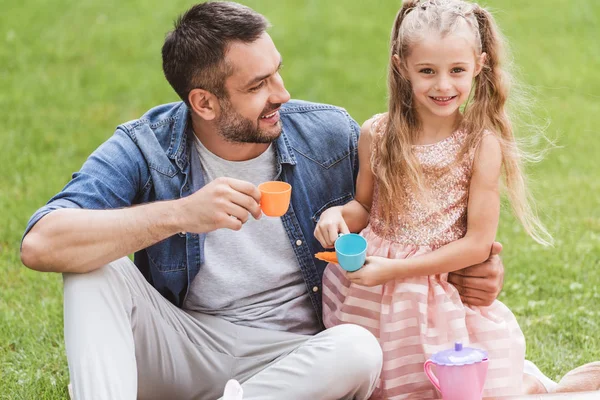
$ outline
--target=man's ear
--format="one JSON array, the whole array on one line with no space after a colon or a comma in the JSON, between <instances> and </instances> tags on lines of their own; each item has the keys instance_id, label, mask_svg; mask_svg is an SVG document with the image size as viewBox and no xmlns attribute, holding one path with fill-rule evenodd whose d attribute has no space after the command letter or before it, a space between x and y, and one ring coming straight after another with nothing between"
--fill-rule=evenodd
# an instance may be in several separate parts
<instances>
[{"instance_id":1,"label":"man's ear","mask_svg":"<svg viewBox=\"0 0 600 400\"><path fill-rule=\"evenodd\" d=\"M191 90L188 96L188 100L192 111L201 118L207 121L213 120L217 115L220 108L218 100L216 96L206 90L197 88Z\"/></svg>"},{"instance_id":2,"label":"man's ear","mask_svg":"<svg viewBox=\"0 0 600 400\"><path fill-rule=\"evenodd\" d=\"M487 53L483 52L482 53L482 54L476 58L476 65L475 76L478 76L481 71L485 65L486 60L487 56Z\"/></svg>"}]
</instances>

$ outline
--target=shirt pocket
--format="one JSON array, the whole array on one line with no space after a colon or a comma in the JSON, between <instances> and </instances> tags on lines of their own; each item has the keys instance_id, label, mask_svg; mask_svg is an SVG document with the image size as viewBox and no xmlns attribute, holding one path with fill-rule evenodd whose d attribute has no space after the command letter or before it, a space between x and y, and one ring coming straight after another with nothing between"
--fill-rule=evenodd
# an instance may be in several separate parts
<instances>
[{"instance_id":1,"label":"shirt pocket","mask_svg":"<svg viewBox=\"0 0 600 400\"><path fill-rule=\"evenodd\" d=\"M185 270L187 266L187 262L186 239L185 235L178 234L162 241L146 249L150 266L155 269L161 272L171 272Z\"/></svg>"},{"instance_id":2,"label":"shirt pocket","mask_svg":"<svg viewBox=\"0 0 600 400\"><path fill-rule=\"evenodd\" d=\"M315 225L317 224L320 218L322 213L329 208L336 206L344 205L353 199L352 193L348 193L327 202L314 213L312 217L312 220Z\"/></svg>"}]
</instances>

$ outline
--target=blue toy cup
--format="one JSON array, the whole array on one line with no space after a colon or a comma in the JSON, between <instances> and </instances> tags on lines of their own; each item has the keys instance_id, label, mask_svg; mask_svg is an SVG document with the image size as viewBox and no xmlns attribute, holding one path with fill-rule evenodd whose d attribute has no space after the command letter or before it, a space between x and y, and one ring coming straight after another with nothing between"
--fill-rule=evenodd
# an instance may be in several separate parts
<instances>
[{"instance_id":1,"label":"blue toy cup","mask_svg":"<svg viewBox=\"0 0 600 400\"><path fill-rule=\"evenodd\" d=\"M335 249L339 265L345 270L351 272L358 270L364 265L366 259L367 243L365 238L357 234L344 234L339 236L335 243Z\"/></svg>"}]
</instances>

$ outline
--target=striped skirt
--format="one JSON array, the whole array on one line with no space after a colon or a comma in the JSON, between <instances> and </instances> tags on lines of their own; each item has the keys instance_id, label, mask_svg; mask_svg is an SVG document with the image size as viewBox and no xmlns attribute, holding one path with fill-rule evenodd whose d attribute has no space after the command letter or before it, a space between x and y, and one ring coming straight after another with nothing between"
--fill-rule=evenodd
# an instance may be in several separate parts
<instances>
[{"instance_id":1,"label":"striped skirt","mask_svg":"<svg viewBox=\"0 0 600 400\"><path fill-rule=\"evenodd\" d=\"M521 394L526 341L512 312L502 302L496 301L489 307L464 306L456 289L447 282L447 274L418 277L394 281L375 287L366 287L353 284L346 278L343 270L337 264L328 264L323 279L323 320L327 328L344 323L358 324L369 330L379 339L384 355L383 368L377 390L371 399L438 399L439 395L424 373L423 364L433 353L451 348L456 341L460 341L466 346L487 350L489 357L489 367L483 396L496 396ZM368 255L392 258L403 258L414 257L432 250L427 247L405 246L380 238L367 227L363 232L369 243Z\"/></svg>"}]
</instances>

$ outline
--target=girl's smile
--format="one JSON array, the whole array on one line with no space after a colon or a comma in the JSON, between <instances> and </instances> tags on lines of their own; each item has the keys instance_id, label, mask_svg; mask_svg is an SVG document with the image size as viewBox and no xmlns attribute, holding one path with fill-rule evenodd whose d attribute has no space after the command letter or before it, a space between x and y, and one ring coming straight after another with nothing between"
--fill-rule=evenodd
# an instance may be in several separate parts
<instances>
[{"instance_id":1,"label":"girl's smile","mask_svg":"<svg viewBox=\"0 0 600 400\"><path fill-rule=\"evenodd\" d=\"M452 96L440 97L436 97L430 96L430 99L437 105L442 107L452 105L453 101L459 96L456 95Z\"/></svg>"}]
</instances>

